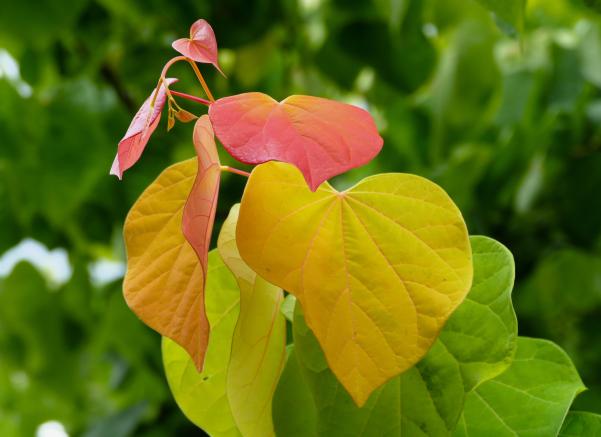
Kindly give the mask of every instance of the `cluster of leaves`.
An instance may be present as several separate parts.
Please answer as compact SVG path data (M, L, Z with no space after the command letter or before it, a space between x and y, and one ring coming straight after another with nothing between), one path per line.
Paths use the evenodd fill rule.
M576 408L601 412L599 368L599 291L595 271L600 253L601 208L596 200L601 172L599 149L599 33L598 4L586 0L528 1L519 36L501 21L512 24L504 11L492 15L474 1L455 0L279 2L275 0L194 2L79 0L66 6L58 0L42 1L32 8L25 3L9 0L0 17L0 45L19 61L22 77L32 88L32 97L21 92L22 84L5 74L0 80L0 181L0 253L30 235L53 247L67 247L73 265L83 265L99 256L122 256L110 245L130 205L166 164L190 156L189 133L179 128L166 136L158 128L154 145L145 153L144 164L129 174L127 184L116 184L103 176L112 158L114 140L156 80L155 66L168 57L174 35L189 24L189 17L206 16L220 33L221 66L229 81L207 72L217 94L228 95L254 88L279 98L299 91L367 104L376 117L387 146L373 163L333 181L335 186L347 185L369 173L401 170L423 175L443 186L460 207L472 233L493 235L516 253L517 280L516 305L522 334L555 339L571 354L589 390L576 398ZM70 432L81 433L94 419L136 404L110 403L97 395L86 403L71 401L67 385L103 387L113 398L132 385L154 390L162 372L158 365L136 371L157 348L131 349L131 369L118 385L108 385L109 371L120 374L114 359L99 359L108 367L98 380L83 373L69 373L64 385L46 383L60 374L43 377L24 368L16 335L2 347L5 396L1 421L34 422L41 420L34 390L21 392L9 376L23 372L33 384L78 408L79 417L48 412L48 418L62 420ZM76 313L93 328L115 314L127 314L122 299L96 290L72 279L73 294L98 303L99 312L81 304ZM175 430L169 398L148 395L150 406L162 414L140 417L160 436ZM216 222L220 224L239 195L243 179L223 174ZM98 329L87 329L88 341L68 341L67 348L85 358L85 346L100 335ZM130 345L152 341L149 331L131 328ZM13 319L27 319L27 305L12 305ZM125 351L97 350L104 357L122 357ZM43 344L43 328L28 333ZM25 281L10 281L8 289L20 290ZM150 429L138 427L134 435L147 435ZM183 81L177 85L189 92L194 90ZM510 2L480 2L487 7ZM65 338L70 339L78 329L68 329ZM43 302L46 288L36 287ZM228 164L228 155L221 155L221 163ZM69 320L63 311L56 317Z
M180 162L168 168L145 190L128 215L124 232L129 260L124 290L129 306L150 326L163 335L163 360L173 394L188 417L211 435L290 435L499 435L590 433L601 425L601 415L571 416L565 431L562 426L573 400L585 387L567 355L554 343L519 336L510 296L514 280L513 256L498 242L480 236L469 239L462 215L443 189L424 178L398 172L372 176L341 192L325 180L371 161L383 144L368 113L359 108L309 96L293 96L278 102L258 92L214 99L194 61L215 64L217 46L212 28L202 19L193 24L189 39L173 43L191 65L208 97L209 116L199 117L192 136L198 159ZM111 172L119 177L139 159L167 100L170 113L179 111L165 74L176 58L166 64L153 95L145 101L120 144ZM218 253L208 254L222 170L214 138L214 130L228 152L241 163L260 164L250 175L239 207L234 205L218 239ZM286 312L295 335L286 354ZM198 54L209 46L211 54ZM197 97L176 93L193 101Z

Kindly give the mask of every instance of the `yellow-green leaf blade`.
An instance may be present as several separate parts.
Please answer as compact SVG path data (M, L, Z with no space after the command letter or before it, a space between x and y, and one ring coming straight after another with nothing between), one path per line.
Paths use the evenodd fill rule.
M233 415L239 429L245 437L266 437L274 435L272 416L272 398L286 359L286 327L284 315L279 311L284 298L281 289L267 282L250 269L240 257L236 243L235 233L239 210L239 205L235 205L223 225L218 242L219 253L236 278L240 289L240 313L232 341L232 348L227 377L227 392Z
M237 235L241 255L251 268L269 281L295 294L303 307L307 323L321 344L330 367L358 405L362 405L373 390L389 379L414 365L429 349L446 320L467 294L472 280L471 251L466 227L460 212L440 187L420 177L403 174L388 174L371 177L341 194L325 183L313 194L306 188L301 174L292 166L282 163L268 163L254 168L243 197Z
M211 326L211 334L206 353L203 371L199 373L189 355L179 345L163 336L162 352L165 371L170 388L179 407L190 420L213 437L235 437L240 436L232 415L226 392L227 367L230 359L231 341L239 311L240 294L235 279L221 260L216 251L211 251L209 255L208 268L208 279L206 289L206 308L209 322Z

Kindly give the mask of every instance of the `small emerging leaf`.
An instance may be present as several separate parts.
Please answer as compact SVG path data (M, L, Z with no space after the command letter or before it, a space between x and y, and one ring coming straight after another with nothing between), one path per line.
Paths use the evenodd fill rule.
M194 120L198 118L196 115L186 110L182 109L179 109L181 110L174 112L176 117L180 122L187 123Z
M216 38L213 30L209 23L204 19L200 19L193 23L190 29L190 37L178 39L172 43L172 47L181 54L199 63L212 63L218 71L223 75L223 73L218 63L218 50Z
M229 153L240 162L248 164L258 164L273 160L291 163L301 170L307 182L313 192L323 182L350 169L366 164L380 152L383 141L371 116L368 112L358 107L322 98L296 95L279 102L264 94L255 92L236 95L219 99L209 107L209 114L217 136Z
M154 106L150 105L155 97L155 89L143 104L134 117L125 135L118 144L118 150L111 168L110 174L114 175L121 179L125 171L133 166L138 160L143 152L150 137L158 125L162 111L166 101L166 87L177 81L177 79L167 78L157 91Z
M218 242L219 253L236 278L240 289L240 314L233 337L227 380L227 393L233 415L240 431L246 437L268 437L274 435L272 416L272 398L286 358L286 323L280 308L284 297L281 289L269 283L252 271L240 257L235 237L239 209L239 205L234 205L222 228Z
M201 374L197 370L195 364L186 351L174 342L163 336L162 351L164 368L171 391L179 407L190 420L212 436L227 437L236 437L240 435L235 424L226 394L227 367L229 362L232 337L239 312L239 292L235 279L223 263L217 252L213 250L209 255L209 272L206 289L206 308L209 322L211 326L211 334L206 353L205 365Z
M432 346L446 320L466 296L472 281L471 251L466 226L458 209L440 187L421 177L405 174L385 174L367 178L349 190L338 192L326 183L313 193L307 188L300 173L292 165L272 162L258 166L253 170L243 196L237 230L237 242L242 257L260 276L294 294L302 306L307 322L319 341L331 369L359 406L363 405L373 390L391 378L415 365Z

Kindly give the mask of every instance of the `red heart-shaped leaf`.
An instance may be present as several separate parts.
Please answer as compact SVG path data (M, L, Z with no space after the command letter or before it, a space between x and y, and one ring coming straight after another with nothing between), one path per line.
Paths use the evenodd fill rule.
M371 116L367 111L351 105L316 97L295 95L278 102L263 93L245 93L220 99L210 105L209 114L216 134L228 152L238 161L248 164L257 164L272 160L287 162L296 165L302 172L308 184L313 191L323 182L350 169L366 164L378 154L382 147L383 141Z
M212 63L222 75L223 73L218 64L218 50L216 38L213 30L209 23L204 19L200 19L193 23L190 29L190 38L182 38L177 40L172 43L172 47L181 54L197 62L204 63Z
M153 107L151 105L156 89L149 96L135 115L125 135L120 141L118 145L118 151L111 167L110 174L115 175L122 180L123 173L134 165L138 161L146 146L150 137L158 125L162 111L166 101L166 88L164 82L159 88ZM177 79L169 78L164 80L168 86L177 81Z

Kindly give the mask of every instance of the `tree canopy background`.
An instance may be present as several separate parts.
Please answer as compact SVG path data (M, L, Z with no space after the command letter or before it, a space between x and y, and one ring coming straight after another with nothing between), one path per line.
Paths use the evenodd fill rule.
M52 271L23 261L0 276L0 436L32 436L43 422L59 421L69 434L90 437L201 435L181 414L172 400L161 368L159 335L146 328L124 305L118 274L124 260L121 230L126 213L142 190L170 163L193 156L190 125L179 125L167 136L165 117L139 164L120 181L107 175L118 143L138 107L155 86L163 64L175 54L170 41L187 35L190 24L199 17L210 21L220 44L220 62L228 80L207 66L203 71L217 97L245 91L263 91L279 99L295 93L323 96L361 105L372 112L385 139L384 151L371 164L336 179L335 185L346 186L370 173L394 171L416 173L432 179L444 187L462 209L471 233L493 236L513 251L518 269L514 297L522 334L550 338L566 349L590 390L577 398L574 408L601 413L601 68L601 4L594 0L449 0L180 0L38 0L34 2L5 0L0 15L0 255L7 266L13 246L32 238L50 249L65 249L71 271L63 281ZM216 228L243 190L244 178L224 174ZM199 94L191 73L177 66L183 78L177 89ZM200 115L205 109L186 101L184 107ZM101 274L103 266L117 269L114 277Z

